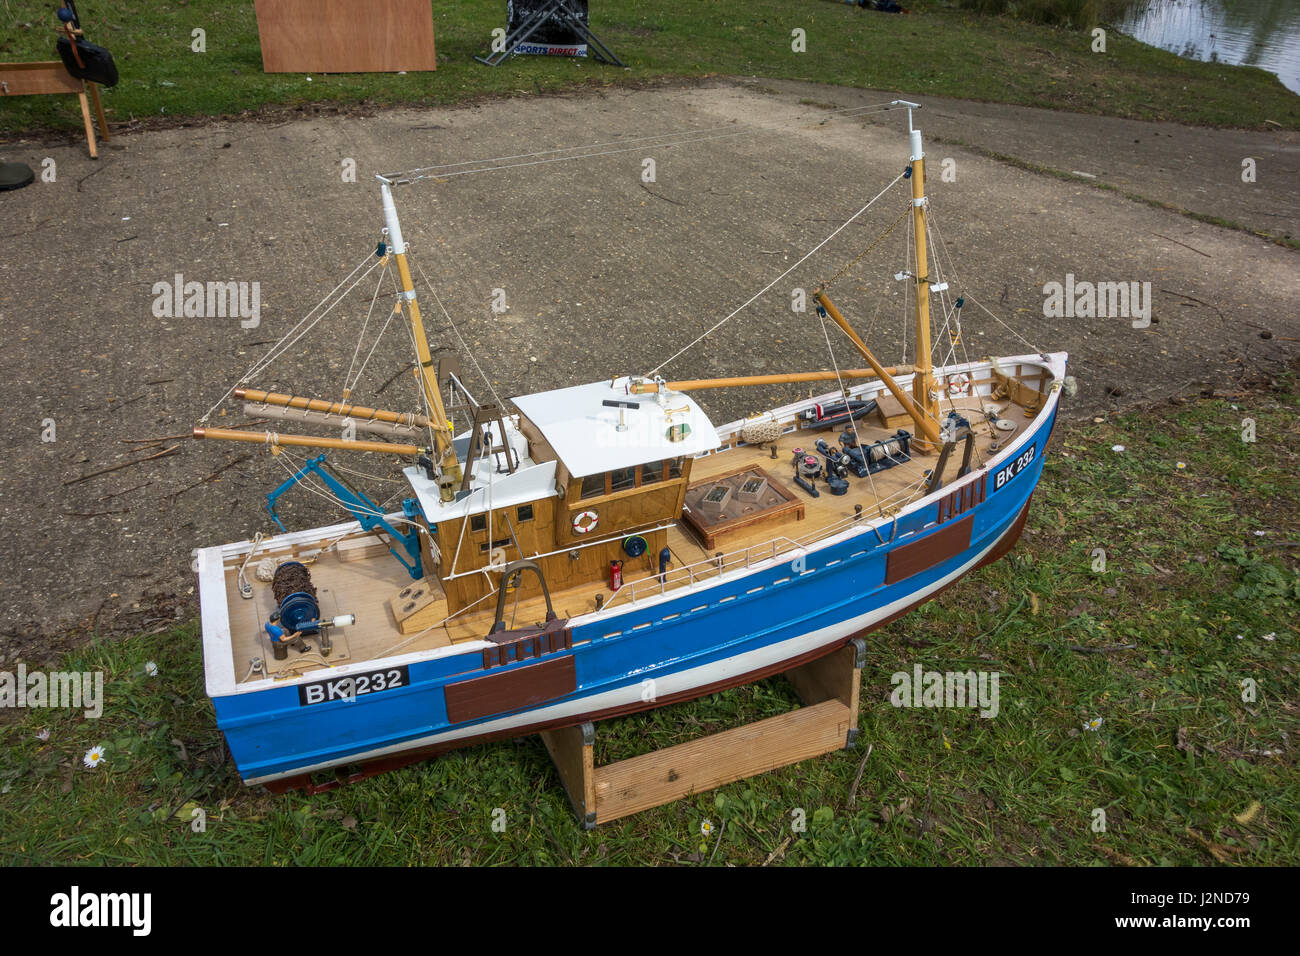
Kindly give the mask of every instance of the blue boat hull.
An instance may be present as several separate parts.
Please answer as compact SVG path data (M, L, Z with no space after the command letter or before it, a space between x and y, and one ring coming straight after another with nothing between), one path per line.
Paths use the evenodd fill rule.
M400 687L306 705L298 686L287 686L214 698L217 718L243 779L281 789L303 784L311 772L355 764L399 765L453 748L657 707L750 682L829 653L928 600L974 568L1003 556L1019 538L1055 420L1054 402L1010 460L954 483L932 500L882 526L855 528L808 549L802 558L725 574L705 587L677 589L652 602L637 602L620 612L575 619L566 646L541 656L486 668L481 651L409 662ZM464 696L467 681L509 674L512 688L536 688L541 695L558 680L567 693L469 719L459 719L448 702Z

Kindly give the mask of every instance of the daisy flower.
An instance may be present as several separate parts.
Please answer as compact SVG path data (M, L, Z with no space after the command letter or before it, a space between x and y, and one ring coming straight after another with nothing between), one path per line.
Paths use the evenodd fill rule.
M710 836L713 830L713 824L707 819L701 823L701 832L706 838Z
M88 750L83 757L83 764L88 768L92 769L99 765L104 759L104 749L102 745L97 745Z
M1084 723L1083 728L1088 731L1097 731L1103 723L1103 718L1099 717L1096 717Z
M35 738L43 742L48 741L50 736L50 732L49 728L43 728L35 734Z
M152 660L146 662L144 668L146 674L151 677L156 677L158 674L158 665Z

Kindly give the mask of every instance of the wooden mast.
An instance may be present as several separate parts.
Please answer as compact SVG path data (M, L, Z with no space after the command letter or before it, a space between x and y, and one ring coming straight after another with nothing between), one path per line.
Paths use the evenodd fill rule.
M918 430L917 438L921 440L923 451L926 438L939 444L939 434L936 422L927 416L923 408L913 401L895 380L888 369L881 365L822 289L814 291L814 298L830 317L843 331L905 410L912 418Z
M934 424L934 429L925 429L927 436L937 439L938 406L933 377L931 352L930 297L926 235L926 209L924 157L920 130L911 127L911 109L908 110L911 151L912 208L915 237L916 272L915 279L915 339L917 351L913 384L913 398L929 422Z
M403 299L405 300L419 362L419 377L426 401L431 412L431 424L440 460L440 489L442 500L449 501L454 497L454 488L461 480L461 467L453 446L451 428L437 382L434 364L428 344L406 256L406 249L389 183L381 180L381 191L390 247L397 264Z

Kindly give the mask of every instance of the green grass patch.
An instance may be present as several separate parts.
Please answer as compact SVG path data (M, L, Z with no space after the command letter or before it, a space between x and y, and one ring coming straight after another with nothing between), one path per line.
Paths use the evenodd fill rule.
M698 78L715 74L772 77L1206 125L1260 127L1265 121L1300 129L1300 99L1263 70L1185 60L1109 31L1106 53L1091 53L1092 36L1082 26L1054 27L959 9L953 2L918 0L909 16L883 14L830 0L719 2L712 0L667 0L651 5L631 0L604 0L596 5L593 27L631 68L624 70L577 60L524 57L490 69L471 58L487 51L492 29L505 26L502 0L467 0L435 9L435 39L440 66L434 73L321 75L263 74L254 8L247 0L199 0L153 3L86 0L79 7L89 39L113 51L123 79L103 96L112 122L156 123L318 105L331 108L462 104L487 95L522 96L580 88ZM53 59L55 19L44 0L6 0L0 11L0 60ZM80 113L67 97L7 97L0 108L0 135L80 129ZM807 53L793 52L791 34L796 27L807 31ZM206 53L191 52L192 30L206 31Z
M1174 405L1092 423L1059 425L1022 542L1009 558L967 577L936 600L867 639L858 747L750 779L584 833L577 826L538 738L471 748L318 796L275 797L244 787L229 764L203 687L198 627L89 646L69 656L62 669L104 671L107 702L101 719L55 710L12 711L0 731L0 862L8 864L733 864L1189 864L1294 865L1300 862L1295 746L1300 737L1297 634L1300 397L1288 390ZM775 679L600 726L596 759L613 760L789 710L797 699L784 680ZM920 663L925 670L999 672L999 714L990 720L959 709L898 709L890 706L891 675ZM87 770L81 758L93 745L106 748L103 764ZM1256 442L1242 441L1246 418L1254 422Z
M1119 18L1129 5L1129 0L957 0L960 8L990 15L1008 15L1034 23L1083 28L1092 27L1099 23Z

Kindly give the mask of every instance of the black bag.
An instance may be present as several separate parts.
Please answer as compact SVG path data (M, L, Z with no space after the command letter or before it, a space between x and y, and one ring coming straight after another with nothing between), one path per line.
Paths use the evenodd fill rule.
M79 66L68 37L64 36L57 40L56 49L66 68L73 77L96 83L106 87L113 87L118 81L119 75L111 54L108 50L79 38L76 42L76 50L84 66Z

